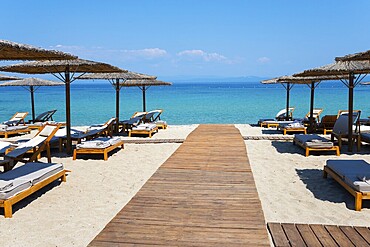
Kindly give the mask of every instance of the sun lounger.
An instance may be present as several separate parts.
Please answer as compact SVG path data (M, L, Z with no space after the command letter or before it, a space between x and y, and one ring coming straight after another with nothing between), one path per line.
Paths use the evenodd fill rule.
M325 115L321 120L321 122L319 124L317 129L323 131L324 135L328 134L326 133L331 133L335 124L336 120L337 120L337 116L335 115Z
M119 123L119 127L122 129L119 131L124 132L122 131L128 132L129 130L143 122L144 117L146 116L147 112L135 112L130 118L130 119L120 121Z
M337 156L341 155L340 154L340 150L338 146L334 146L333 142L330 141L318 135L314 134L310 134L306 135L302 134L299 134L294 136L293 143L305 149L305 157L309 156L309 152L312 151L335 151Z
M50 146L50 141L59 128L59 125L45 125L33 138L23 142L17 143L12 144L12 147L8 148L11 150L7 150L3 160L0 161L0 166L4 166L4 171L8 171L14 167L18 161L25 162L23 163L37 161L42 151L46 150L47 152L48 162L51 163ZM27 153L31 153L31 157L27 159L24 157Z
M9 120L2 123L2 124L10 126L16 126L22 124L24 125L25 123L25 118L28 114L28 112L16 112Z
M320 123L320 116L323 111L323 109L321 108L314 108L313 110L313 114L314 122L318 123L319 121ZM310 114L312 113L308 112L304 117L303 119L295 119L301 121L304 123L308 123L309 122Z
M328 174L342 186L352 195L355 197L355 210L359 212L362 208L362 200L370 199L370 164L363 160L328 160L324 169L323 175L326 179Z
M348 114L344 113L340 115L339 116L334 125L333 129L331 133L331 141L334 141L335 137L338 141L338 145L341 149L343 138L348 138ZM353 131L354 129L353 136L354 139L357 143L357 149L360 150L361 142L361 140L359 126L360 111L354 111L353 114L353 122L354 126Z
M124 142L118 137L109 138L105 137L100 137L89 141L85 141L79 144L77 144L73 154L73 160L75 160L77 156L77 154L103 154L104 156L104 160L108 160L108 153L113 150L120 147L123 149L124 147Z
M27 163L10 171L0 174L0 207L4 207L4 215L7 219L12 217L12 205L13 205L23 199L54 181L60 178L62 182L66 181L66 171L64 169L62 164L44 163L33 162L31 163Z
M286 120L286 109L282 109L276 114L275 119L270 118L260 119L258 122L261 128L262 127L266 126L267 128L272 127L277 127L281 121L285 122L285 120L288 121L290 120ZM288 107L289 113L289 119L291 120L293 117L293 113L295 109L294 107L290 107L289 109Z
M147 123L145 124L141 124L137 126L132 128L129 132L129 137L130 137L134 134L147 135L151 138L153 133L158 131L158 128L156 124Z
M51 111L47 111L40 114L33 120L29 120L28 123L44 122L49 121L53 121L53 117L54 113L58 110L49 110Z
M302 133L307 134L307 129L302 122L291 122L293 123L289 123L279 124L278 129L279 130L283 131L284 136L285 135L289 132L304 132Z
M165 129L167 128L167 122L160 119L161 113L162 115L163 110L159 109L158 110L154 110L147 112L148 113L144 116L143 121L145 123L152 123L156 124L158 128Z
M31 129L27 126L21 125L11 126L4 124L0 124L0 136L4 136L4 138L8 138L10 134L11 135L12 135L24 133L30 133L31 131Z

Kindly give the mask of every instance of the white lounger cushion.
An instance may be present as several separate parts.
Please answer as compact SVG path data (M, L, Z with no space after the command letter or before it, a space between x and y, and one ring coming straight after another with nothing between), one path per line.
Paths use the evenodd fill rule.
M144 123L146 124L141 124L135 127L133 127L133 130L147 130L149 131L155 129L157 127L156 124L148 123Z
M7 149L12 145L12 143L4 141L0 141L0 154L4 154Z
M0 127L0 131L6 132L7 131L11 131L20 130L28 128L28 126L20 125L22 126L14 126L2 125L1 123Z
M57 173L63 170L63 164L48 163L30 162L32 163L27 163L21 166L7 172L0 174L0 187L5 189L0 191L0 199L7 199L30 187L32 185L36 184Z
M77 144L77 149L84 148L99 148L103 149L116 144L117 143L121 141L120 137L111 137L113 138L105 137L100 137L93 140L87 141L82 142L81 144Z
M27 141L22 143L19 145L13 150L6 155L6 156L11 158L15 158L25 153L29 150L30 150L39 145L47 139L47 137L38 135L38 136L35 137Z
M362 192L370 192L370 182L366 181L362 181L359 177L364 177L370 175L370 164L363 160L328 160L326 165L330 168L339 176L350 186L355 189Z
M333 147L333 142L330 141L318 135L314 134L310 134L306 135L302 134L299 134L294 136L294 141L298 142L304 146L307 147L318 148L322 147L323 148L328 148Z

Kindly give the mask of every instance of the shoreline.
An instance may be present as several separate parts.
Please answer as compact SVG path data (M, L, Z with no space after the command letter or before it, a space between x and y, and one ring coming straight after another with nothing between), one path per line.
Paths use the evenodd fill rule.
M18 203L15 207L13 218L7 219L0 215L0 233L6 246L15 246L25 244L32 246L86 246L140 189L150 177L177 149L182 143L149 143L141 144L125 143L125 149L111 153L107 162L98 156L82 157L73 162L72 157L66 157L54 152L52 161L56 163L63 163L66 169L73 171L67 176L67 182L60 184L56 182L35 194L25 201ZM258 193L262 204L266 222L309 223L360 226L370 226L370 203L365 201L363 210L359 212L354 211L354 198L333 180L322 178L322 169L327 159L363 159L370 162L370 157L364 154L370 153L370 146L365 146L360 154L349 155L345 153L338 157L331 153L305 157L302 149L293 145L291 141L261 140L244 140ZM168 129L160 131L151 138L130 137L122 137L123 140L132 139L163 140L184 139L199 125L170 125ZM262 128L243 124L236 124L242 135L257 136L262 134ZM12 139L21 139L27 136L20 136ZM41 161L47 161L43 157Z

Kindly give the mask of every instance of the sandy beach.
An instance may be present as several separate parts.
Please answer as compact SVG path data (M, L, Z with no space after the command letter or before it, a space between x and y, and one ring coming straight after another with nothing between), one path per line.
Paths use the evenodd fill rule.
M103 161L102 157L82 157L74 161L69 157L54 152L53 162L63 163L66 169L71 170L67 178L67 182L62 184L56 182L31 197L15 205L13 218L7 219L0 217L0 231L3 246L86 246L122 208L135 194L157 169L182 144L176 143L136 144L126 143L125 148L110 155L108 161ZM370 162L369 156L370 148L363 147L361 154L350 155L345 153L338 157L331 153L326 153L305 157L302 149L293 145L291 141L247 140L245 142L255 181L262 204L266 222L282 222L313 223L343 225L370 226L370 210L369 203L365 202L361 212L354 211L354 198L331 179L322 179L322 170L327 159L364 159ZM184 139L197 127L197 125L174 125L165 130L161 130L149 140ZM243 136L257 136L266 135L266 129L240 124L236 126ZM125 140L141 140L149 138L132 137L121 137ZM26 138L23 136L11 139ZM40 161L47 161L44 157Z

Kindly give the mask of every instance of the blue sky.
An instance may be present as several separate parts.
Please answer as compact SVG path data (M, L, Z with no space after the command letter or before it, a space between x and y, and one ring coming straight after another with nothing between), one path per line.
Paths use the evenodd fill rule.
M12 0L2 2L1 27L1 39L69 52L85 59L107 62L125 69L159 76L159 78L204 77L232 77L251 76L270 77L290 74L333 62L334 57L370 49L370 1L366 0L349 1L343 0L314 0L308 1L286 0L196 0L183 0L179 1L161 0L122 1L116 0L81 0L27 1Z

